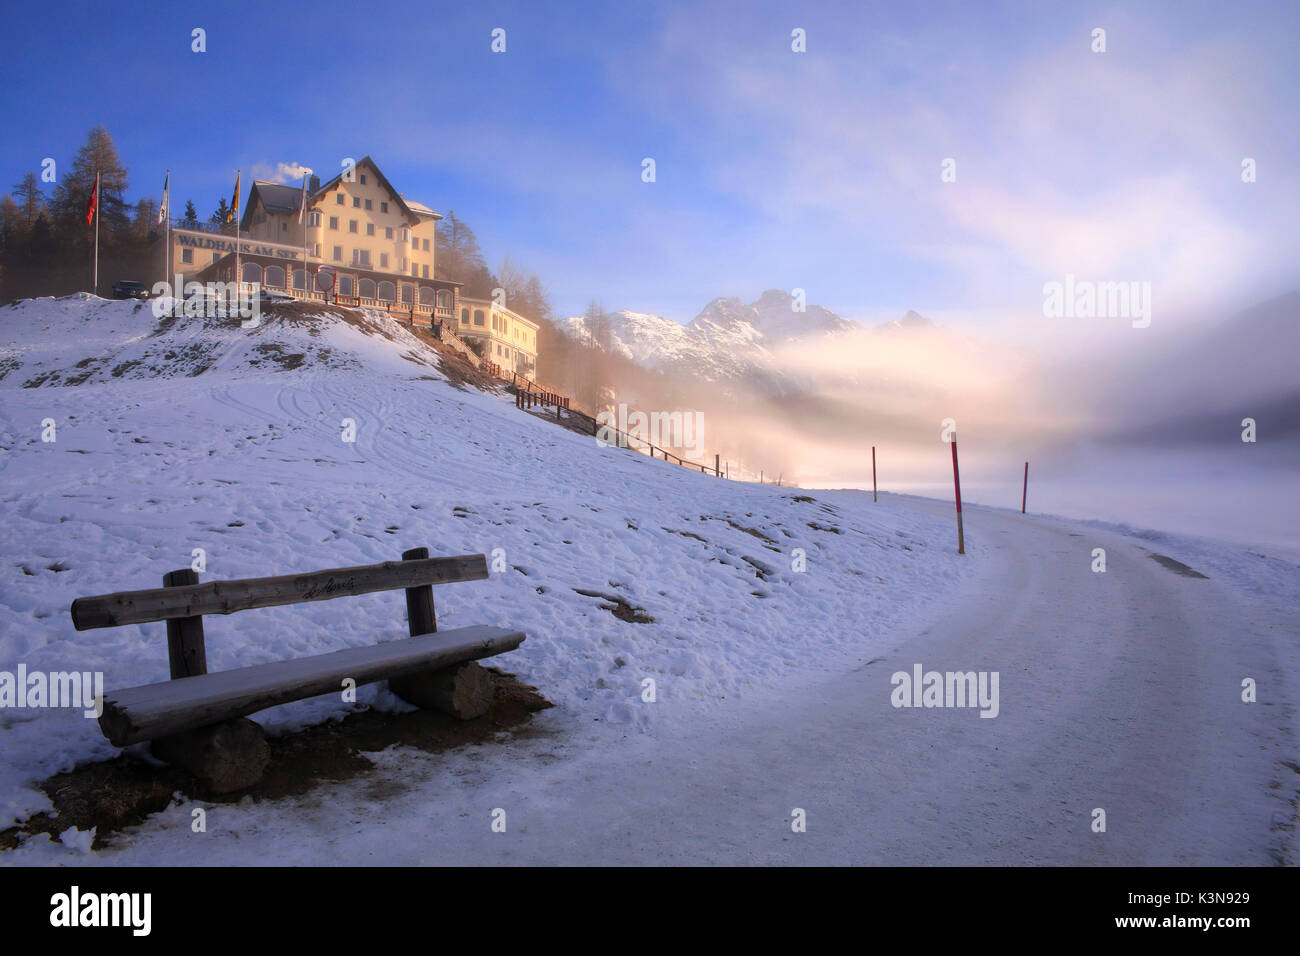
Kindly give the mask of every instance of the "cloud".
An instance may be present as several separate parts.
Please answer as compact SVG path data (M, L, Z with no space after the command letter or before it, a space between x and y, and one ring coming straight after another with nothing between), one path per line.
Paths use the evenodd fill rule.
M256 179L278 183L286 183L300 181L305 176L313 175L313 170L296 162L287 163L279 161L273 168L269 163L263 162L253 165L253 174Z

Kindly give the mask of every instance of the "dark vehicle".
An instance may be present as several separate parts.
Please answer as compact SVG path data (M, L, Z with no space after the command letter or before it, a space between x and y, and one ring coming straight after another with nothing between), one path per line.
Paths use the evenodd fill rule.
M113 286L112 295L114 299L148 299L150 294L149 289L145 284L135 281L120 280Z
M293 296L264 288L259 289L257 300L260 307L265 307L270 305L290 303L297 301Z

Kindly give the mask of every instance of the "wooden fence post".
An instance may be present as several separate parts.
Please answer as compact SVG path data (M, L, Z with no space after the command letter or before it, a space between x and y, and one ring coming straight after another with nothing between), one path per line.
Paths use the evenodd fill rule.
M1022 494L1022 514L1024 514L1026 510L1027 494L1027 481L1029 464L1026 460L1024 471L1024 484Z
M422 585L405 589L408 613L410 636L415 636L437 632L437 627L432 585ZM402 560L411 560L428 559L429 550L426 546L403 551Z
M166 625L170 672L171 679L207 674L203 624L201 615L190 617L167 619ZM175 587L200 583L198 573L189 568L168 572L163 579L163 587Z
M876 447L872 445L873 480L873 502L877 501L876 457Z
M964 538L961 503L958 461L957 441L955 431L951 442L954 476L956 509L959 544L958 554L964 554Z

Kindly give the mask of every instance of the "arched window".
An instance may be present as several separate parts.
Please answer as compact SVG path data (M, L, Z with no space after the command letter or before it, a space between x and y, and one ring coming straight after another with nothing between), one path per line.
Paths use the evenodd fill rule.
M411 284L403 283L400 290L401 300L402 304L410 305L414 304L415 289Z
M298 290L305 291L307 287L307 274L305 269L297 269L293 271L293 289Z
M437 308L451 308L453 304L451 291L446 290L437 290L436 299Z
M384 280L379 283L378 287L377 298L382 301L392 302L396 300L396 288L394 283L390 281Z
M376 285L374 280L362 277L359 283L359 293L360 297L374 299L376 296Z
M341 275L338 278L338 293L342 295L350 296L354 295L353 288L353 276Z
M420 305L432 305L434 301L434 290L429 287L420 287L419 294L419 301Z
M270 266L266 268L263 281L266 286L276 288L284 288L286 275L284 268L277 266Z
M242 266L242 281L249 283L260 283L262 280L262 268L257 262L245 262Z
M484 312L480 309L474 309L474 325L480 327L485 326Z

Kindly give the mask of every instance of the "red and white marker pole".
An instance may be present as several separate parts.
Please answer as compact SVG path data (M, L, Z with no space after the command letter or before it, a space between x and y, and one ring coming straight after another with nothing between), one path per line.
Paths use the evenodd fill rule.
M877 502L877 491L876 468L876 449L874 445L872 448L873 476L873 502Z
M1024 475L1024 484L1022 494L1022 514L1024 514L1026 510L1027 494L1027 483L1029 462L1025 462Z
M964 555L964 537L961 502L957 444L955 431L951 443L954 478L957 524L959 545L958 553Z

